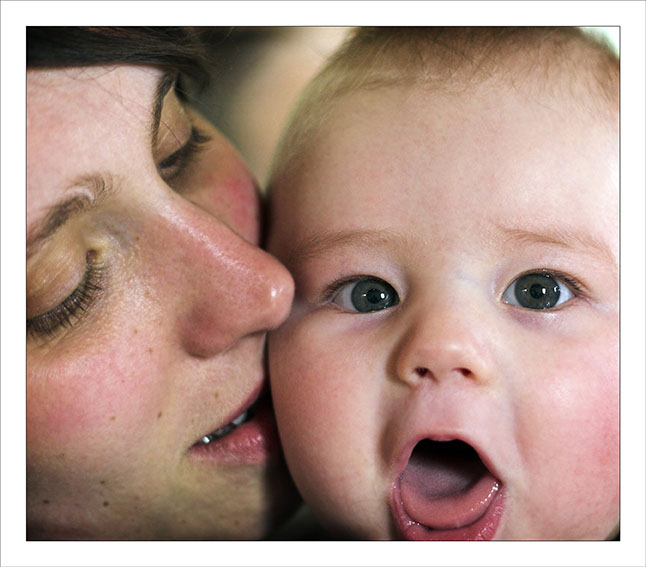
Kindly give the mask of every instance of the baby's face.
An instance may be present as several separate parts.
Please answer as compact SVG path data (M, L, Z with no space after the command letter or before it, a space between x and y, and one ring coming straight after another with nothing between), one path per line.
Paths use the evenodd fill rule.
M395 88L353 94L340 100L320 133L273 183L273 215L270 248L294 274L298 295L289 321L270 338L270 373L281 437L288 463L301 493L328 526L361 539L603 539L614 533L619 521L618 236L618 137L614 125L597 121L571 103L527 93L478 92L449 97Z

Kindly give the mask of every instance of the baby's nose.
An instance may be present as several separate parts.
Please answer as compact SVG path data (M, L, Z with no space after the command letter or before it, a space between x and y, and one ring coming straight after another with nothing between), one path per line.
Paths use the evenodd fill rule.
M397 351L396 367L397 377L402 381L411 386L425 380L431 380L439 383L448 380L466 380L475 384L488 382L492 377L492 369L489 360L490 353L486 345L486 333L483 327L479 326L479 317L465 309L456 309L451 306L436 306L416 309L409 319L406 331Z

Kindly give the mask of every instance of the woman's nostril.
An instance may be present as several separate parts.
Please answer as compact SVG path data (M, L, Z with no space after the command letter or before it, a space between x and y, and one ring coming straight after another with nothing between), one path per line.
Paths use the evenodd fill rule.
M430 374L430 372L428 368L422 367L417 367L415 370L418 376L423 377L424 377Z

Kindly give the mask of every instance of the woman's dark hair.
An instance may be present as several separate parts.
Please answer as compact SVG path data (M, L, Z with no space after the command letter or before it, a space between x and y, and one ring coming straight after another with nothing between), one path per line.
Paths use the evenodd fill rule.
M26 27L27 68L50 68L113 64L148 64L176 70L193 81L198 89L207 86L211 64L207 45L217 43L217 39L226 37L229 30L224 28L154 27L32 27Z

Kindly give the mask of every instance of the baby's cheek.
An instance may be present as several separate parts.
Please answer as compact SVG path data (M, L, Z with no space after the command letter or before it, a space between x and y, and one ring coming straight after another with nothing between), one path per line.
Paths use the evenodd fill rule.
M585 341L570 342L550 364L534 365L542 371L525 377L523 382L534 384L524 392L522 407L517 408L517 415L522 424L521 444L528 479L527 494L532 510L529 517L540 518L538 530L546 530L543 534L547 538L570 537L575 539L589 537L603 537L604 522L613 526L618 517L619 473L619 386L616 341L610 334Z
M333 340L322 331L315 333L311 326L304 324L293 332L282 330L278 332L279 340L274 336L269 337L269 356L272 391L282 443L289 467L300 491L311 507L329 525L341 526L374 525L376 515L374 493L376 469L374 447L378 440L375 432L381 425L375 417L377 404L374 399L373 390L366 382L379 383L375 373L366 370L365 363L359 365L351 339Z
M331 403L338 393L329 390L334 377L328 374L329 368L326 364L324 354L317 351L312 342L304 339L304 334L299 332L291 333L278 331L280 336L269 336L269 359L272 394L280 433L288 461L298 475L304 469L306 478L308 468L315 464L311 462L326 454L329 438L334 438L331 430L336 424L336 416L329 413Z

